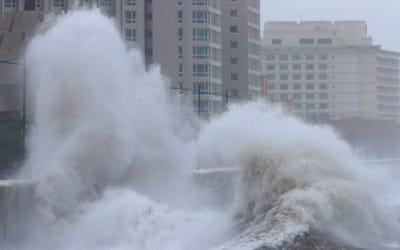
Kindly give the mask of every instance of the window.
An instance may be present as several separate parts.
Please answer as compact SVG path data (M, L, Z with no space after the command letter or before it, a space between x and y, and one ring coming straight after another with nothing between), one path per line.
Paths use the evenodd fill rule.
M212 12L208 12L209 17L208 17L209 19L208 21L211 25L218 26L219 28L220 24L220 15L217 14Z
M314 65L312 64L307 64L306 66L306 70L314 70Z
M280 54L279 57L279 59L283 61L287 61L289 57L288 56L287 54Z
M206 28L194 28L193 31L193 41L209 41L210 39L210 33L208 29Z
M272 44L275 45L281 45L282 43L282 39L272 39Z
M274 74L267 74L267 79L270 80L275 80L276 78Z
M268 89L271 90L275 90L275 84L268 84Z
M215 30L210 30L210 32L211 38L210 38L212 42L216 43L220 43L221 41L221 36L220 32L214 31Z
M202 92L208 92L209 90L209 83L207 82L194 82L193 85L193 90L197 91L200 90Z
M216 61L221 61L222 55L222 54L221 50L216 48L212 48L211 51L211 58Z
M178 58L182 59L183 57L183 53L184 55L183 51L183 47L182 46L178 46Z
M64 4L64 0L53 0L53 7L64 7L65 3ZM5 4L7 4L7 2L14 2L14 8L15 6L15 0L13 1L6 1ZM5 7L7 7L6 5Z
M294 90L301 90L301 84L294 84L293 87Z
M314 93L307 93L306 95L306 99L311 100L315 99L315 97Z
M201 77L205 76L209 76L209 65L207 64L194 64L193 67L193 76Z
M328 77L326 73L322 73L324 74L319 74L319 80L327 80Z
M259 29L249 26L248 29L248 37L253 39L258 40L260 39L260 29Z
M317 39L317 43L320 44L332 44L332 39L328 38L320 38L322 39Z
M136 30L132 29L126 29L125 32L125 37L126 41L131 41L129 42L136 41Z
M235 65L239 64L238 63L238 57L231 57L230 60L230 64Z
M41 0L36 0L36 7L37 9L41 8ZM83 6L84 5L83 1L80 2L82 2L80 6Z
M293 80L301 80L302 79L302 75L300 74L293 74Z
M230 32L233 33L238 33L238 26L234 25L232 26L230 26Z
M297 54L294 54L292 57L293 60L297 61L301 60L301 55Z
M315 89L315 85L313 84L307 84L306 87L307 90L314 90Z
M280 74L280 80L288 80L288 74Z
M237 49L238 47L238 42L236 41L231 41L230 44L230 48L233 49Z
M327 70L328 69L328 65L326 64L319 64L319 70Z
M192 5L203 6L208 6L208 0L192 0Z
M178 30L178 40L181 41L183 40L183 30L184 29L180 28Z
M183 23L183 11L182 10L178 10L178 23Z
M319 84L319 89L322 90L326 90L327 88L327 84Z
M328 104L326 103L320 103L319 106L320 109L327 109L328 108Z
M280 84L280 90L288 90L288 84Z
M273 64L268 64L266 69L268 70L266 71L274 71L275 69L275 65Z
M259 45L254 43L250 41L249 41L248 45L249 53L250 54L259 56L260 54L260 47Z
M293 64L292 67L292 69L296 71L300 71L301 69L301 64Z
M314 55L312 54L306 54L306 59L307 61L311 61L314 60Z
M237 17L238 13L238 11L234 9L235 10L230 10L230 17Z
M299 93L295 93L294 95L293 93L293 98L294 100L298 100L302 99L302 95Z
M198 100L194 100L193 103L194 107L197 113L198 112L209 112L209 106L211 106L211 102L208 100L199 100L199 103Z
M239 77L237 73L231 73L230 76L230 80L232 80L236 81L240 78Z
M249 22L254 24L259 25L260 21L260 14L256 12L250 11L248 13L248 20Z
M208 66L210 67L211 73L211 77L216 78L221 78L221 76L222 68L218 66L212 65Z
M183 82L181 81L178 82L178 87L179 89L183 89ZM181 91L181 93L182 93L182 92Z
M328 94L326 93L320 93L319 95L319 99L328 99Z
M111 7L112 5L112 1L110 0L101 0L100 2L100 6L107 7Z
M182 6L183 4L183 0L178 0L178 6Z
M319 56L319 60L327 60L328 57L327 54L320 54Z
M275 55L273 54L267 54L266 57L267 62L268 61L272 61L275 60Z
M305 38L301 38L300 40L299 38L299 43L303 45L310 45L315 43L314 39Z
M281 101L287 101L288 99L288 94L282 93L283 94L279 94L281 95L279 96Z
M183 64L179 64L178 67L178 76L183 76L184 69L184 65Z
M306 109L314 109L315 108L315 104L313 103L307 103L306 105Z
M128 23L135 23L136 21L136 12L134 11L125 11L125 22Z
M206 11L193 11L192 14L192 22L195 23L208 23L209 18L207 17L209 17L209 13Z
M16 6L16 0L5 0L4 3L4 7L7 8L15 8Z
M314 80L315 78L314 74L307 74L306 77L307 80Z
M287 71L288 69L288 64L280 64L279 67L280 70L283 71Z
M209 58L210 52L210 48L205 46L194 46L193 49L193 58L198 59L205 59Z
M236 89L231 89L230 91L230 95L233 97L238 97L239 95L239 91Z

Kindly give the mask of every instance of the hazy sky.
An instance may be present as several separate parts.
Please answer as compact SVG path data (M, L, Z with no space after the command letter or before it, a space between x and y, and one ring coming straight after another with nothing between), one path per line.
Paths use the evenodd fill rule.
M378 45L382 45L384 49L400 51L400 0L261 0L261 16L262 30L265 21L278 21L323 20L333 21L334 20L362 20L367 21L368 27L368 32L373 38L374 43Z

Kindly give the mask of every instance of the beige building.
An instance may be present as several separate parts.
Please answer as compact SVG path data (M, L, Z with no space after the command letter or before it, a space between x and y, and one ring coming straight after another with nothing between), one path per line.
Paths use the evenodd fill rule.
M281 101L292 101L295 113L308 119L317 120L332 120L352 118L399 120L400 108L399 53L384 50L373 44L372 38L368 36L366 23L361 21L340 21L334 22L315 21L311 22L267 22L264 29L263 46L262 74L268 78L268 97L272 102Z
M260 0L121 0L0 0L0 16L12 23L13 14L22 12L27 13L31 12L36 17L50 12L57 13L62 13L77 7L85 5L98 7L105 13L115 18L122 35L130 47L135 47L142 51L146 65L159 64L162 71L170 81L172 88L180 90L175 93L183 93L188 103L193 106L193 110L206 117L210 114L222 112L225 108L226 103L232 100L240 100L258 97L260 92L260 43Z

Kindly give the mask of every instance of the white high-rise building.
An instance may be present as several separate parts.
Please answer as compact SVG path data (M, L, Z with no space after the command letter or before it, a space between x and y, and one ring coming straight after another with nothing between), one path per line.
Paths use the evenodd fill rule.
M265 22L263 41L263 62L262 71L268 82L268 97L271 102L287 102L291 104L295 113L308 119L317 120L356 118L394 120L399 120L400 114L400 94L399 63L400 53L384 50L372 43L372 38L367 35L367 26L365 22L359 21L342 21L334 22L315 21L311 22Z

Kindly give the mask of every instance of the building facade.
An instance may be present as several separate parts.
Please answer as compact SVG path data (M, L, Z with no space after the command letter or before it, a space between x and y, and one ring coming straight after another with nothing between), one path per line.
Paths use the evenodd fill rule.
M223 89L233 98L237 98L237 100L252 99L260 97L261 52L260 29L260 0L224 0L222 7L222 25L223 71Z
M195 111L204 116L224 111L227 103L233 100L245 100L258 97L260 93L261 58L260 53L260 0L113 0L0 0L1 5L0 14L4 17L9 13L24 11L33 11L45 13L62 13L81 6L99 7L106 14L114 17L122 35L129 47L135 47L142 52L146 65L157 64L161 66L161 70L177 93L182 93Z
M314 22L269 22L265 23L263 42L263 61L262 71L268 82L267 93L271 102L291 102L295 113L307 119L316 120L332 120L352 118L394 120L399 120L400 114L400 106L399 53L384 50L373 44L372 38L367 35L367 26L365 22L359 21L348 21L328 22L316 21Z

